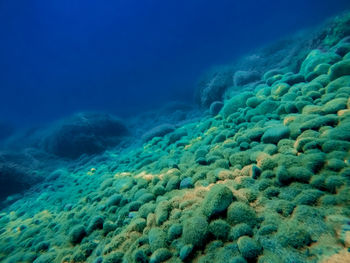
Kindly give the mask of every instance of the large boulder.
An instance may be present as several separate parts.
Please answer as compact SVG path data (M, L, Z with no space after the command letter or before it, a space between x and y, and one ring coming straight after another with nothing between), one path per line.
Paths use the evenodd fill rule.
M196 99L199 105L206 107L210 106L212 102L217 101L221 101L224 93L228 88L233 85L233 73L231 68L227 67L223 67L221 68L217 68L211 72L202 77L198 84L198 87L196 93Z
M4 200L8 196L19 193L29 188L43 179L37 172L38 165L36 160L30 156L30 153L16 153L5 151L0 152L0 201Z
M84 154L90 155L99 153L110 147L115 146L120 143L123 137L128 134L126 126L118 119L108 114L100 113L79 113L58 123L51 128L47 130L47 133L43 141L43 145L46 151L61 157L73 159L77 158Z
M171 124L162 124L153 128L146 132L142 135L142 139L145 143L155 137L162 137L169 133L174 131L175 130L175 126Z

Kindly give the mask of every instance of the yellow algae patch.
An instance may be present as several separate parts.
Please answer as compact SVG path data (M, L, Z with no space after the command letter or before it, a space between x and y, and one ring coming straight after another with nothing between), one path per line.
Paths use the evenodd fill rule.
M164 176L164 174L158 174L160 175L148 173L145 171L143 171L139 173L134 176L136 178L140 178L144 179L148 181L150 181L154 178L160 178L158 179L162 180Z
M226 139L223 143L224 144L232 143L235 141L233 139L229 138L230 139Z
M96 168L91 168L87 173L87 175L91 176L95 174L96 170Z
M216 150L220 148L220 145L216 145L210 150L212 151Z
M115 179L116 178L121 177L127 177L133 175L129 172L120 172L122 173L118 173L114 174Z
M192 147L193 143L194 145L195 143L200 141L201 139L202 141L202 137L200 135L199 137L192 139L189 144L184 147L185 150L190 149L188 148Z
M209 129L203 134L208 135L216 131L218 128L214 126L214 127L209 128Z
M292 122L295 121L296 117L294 116L288 116L286 117L285 117L283 121L283 125L287 125Z
M149 143L143 146L144 151L145 150L149 149L149 147L150 149L152 145Z
M346 250L348 249L344 249L339 252L340 253L335 254L328 258L322 261L322 263L341 263L350 262L350 253Z
M337 113L338 116L341 117L345 115L350 115L350 109L346 109L342 110L339 110Z

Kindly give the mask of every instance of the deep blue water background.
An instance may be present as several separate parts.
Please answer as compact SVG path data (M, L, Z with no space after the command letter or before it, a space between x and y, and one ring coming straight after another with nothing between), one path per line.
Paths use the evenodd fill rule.
M258 0L254 1L232 0L180 0L174 1L154 0L146 1L124 0L85 1L65 0L0 0L0 120L9 120L20 126L50 121L77 111L86 110L99 110L108 111L121 116L129 116L159 106L171 100L181 100L192 103L196 80L206 69L214 64L226 63L250 50L306 27L316 25L328 17L350 8L350 0L297 0L293 1L279 0Z

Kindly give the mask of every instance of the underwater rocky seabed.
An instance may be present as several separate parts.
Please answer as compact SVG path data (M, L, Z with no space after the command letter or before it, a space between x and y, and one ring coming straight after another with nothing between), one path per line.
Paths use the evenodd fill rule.
M143 146L131 145L99 153L89 159L79 158L63 165L49 175L50 180L35 186L20 199L4 208L0 215L0 261L5 262L92 262L96 263L129 262L226 262L230 263L249 262L269 263L290 262L350 262L350 165L349 161L350 137L350 14L345 14L332 20L312 38L310 46L304 45L290 56L289 64L278 59L269 62L270 71L261 72L270 58L262 57L263 63L251 63L262 67L251 70L215 73L214 78L203 86L199 92L202 104L210 109L199 119L191 119L178 125L163 124L151 130L143 136ZM64 138L77 129L69 125L70 131L52 138L64 145ZM69 147L55 153L55 146L52 151L58 156L71 151ZM122 126L111 121L117 132L125 133ZM293 45L289 41L281 50ZM279 54L276 50L270 49L271 54ZM216 101L224 96L224 102ZM99 130L102 137L106 134Z

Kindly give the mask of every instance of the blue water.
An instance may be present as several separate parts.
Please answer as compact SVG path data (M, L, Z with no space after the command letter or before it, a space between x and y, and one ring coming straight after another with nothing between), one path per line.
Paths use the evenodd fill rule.
M0 87L1 91L0 120L10 121L18 126L27 125L50 121L77 111L88 110L101 110L111 112L121 116L131 116L162 105L171 100L181 100L192 104L196 81L205 70L215 64L227 63L248 51L298 30L318 24L326 18L350 7L349 0L269 1L234 1L230 0L212 1L207 0L181 1L110 1L34 0L30 1L16 0L1 0L0 5Z

